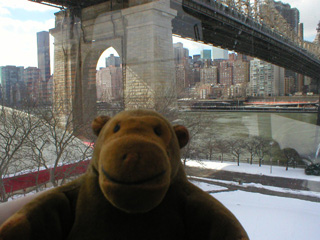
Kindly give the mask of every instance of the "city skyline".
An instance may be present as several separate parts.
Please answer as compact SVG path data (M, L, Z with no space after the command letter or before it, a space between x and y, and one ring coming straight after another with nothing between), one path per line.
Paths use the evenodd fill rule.
M0 35L5 37L1 38L0 51L4 57L0 58L0 66L12 65L16 66L33 67L37 66L36 32L47 31L54 27L54 13L59 11L59 9L32 2L25 0L12 0L10 1L0 1ZM300 12L300 22L304 23L304 30L305 40L313 41L316 35L316 28L320 18L315 10L318 0L285 0L284 3L289 3L292 7L296 7ZM208 49L211 47L194 42L189 47L185 39L180 39L190 51L190 55L192 56L193 50L199 52L203 49ZM51 58L53 58L53 39L51 36L50 40L51 44L50 45Z

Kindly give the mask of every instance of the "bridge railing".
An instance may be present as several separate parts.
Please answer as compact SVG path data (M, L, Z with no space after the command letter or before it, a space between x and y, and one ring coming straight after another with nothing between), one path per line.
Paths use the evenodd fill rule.
M216 11L222 14L226 14L233 18L239 21L243 24L249 26L255 30L264 34L271 36L276 39L291 46L296 48L300 52L309 56L320 60L320 47L312 43L304 41L298 38L297 39L293 39L288 36L284 33L272 28L265 23L263 21L259 22L250 15L246 15L240 10L234 6L229 6L222 2L214 0L193 0L193 1L206 6L212 8Z

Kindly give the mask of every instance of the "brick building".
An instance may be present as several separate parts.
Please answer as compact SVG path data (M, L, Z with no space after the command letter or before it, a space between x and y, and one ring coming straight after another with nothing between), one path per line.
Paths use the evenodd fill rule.
M200 69L200 82L203 84L217 84L218 82L218 70L217 66L210 66L208 67L207 67Z
M237 59L233 64L233 84L246 84L249 82L250 76L250 63L247 61L241 59Z
M41 79L41 72L39 68L35 67L29 67L24 70L24 82L26 86L27 96L27 100L34 102L38 102L40 99Z
M96 82L97 90L97 100L101 102L119 101L122 97L123 91L122 73L122 69L121 67L117 67L110 65L109 67L98 70L96 75L97 83Z
M295 79L291 76L289 77L285 77L284 80L285 87L284 94L285 95L293 94L295 91Z
M24 83L23 79L24 67L10 66L3 66L1 67L0 68L0 81L2 88L2 96L4 103L5 103L9 105L13 105L13 106L17 104L22 100L24 88Z
M220 84L228 87L232 85L233 83L233 65L234 65L232 61L221 61L219 67L219 82Z

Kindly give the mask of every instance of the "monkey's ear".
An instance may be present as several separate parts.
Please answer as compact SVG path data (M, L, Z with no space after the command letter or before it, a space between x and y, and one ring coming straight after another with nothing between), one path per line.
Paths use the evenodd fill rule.
M95 135L98 136L100 132L103 127L108 121L111 118L107 116L99 116L93 120L92 125L92 129Z
M173 126L176 136L177 136L180 148L182 148L187 145L187 144L189 140L189 134L187 128L181 125L177 125Z

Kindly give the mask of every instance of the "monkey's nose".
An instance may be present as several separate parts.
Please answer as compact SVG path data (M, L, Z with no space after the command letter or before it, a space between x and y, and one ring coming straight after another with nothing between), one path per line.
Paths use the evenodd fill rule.
M123 160L128 161L137 161L139 158L139 154L137 153L126 153L128 154L124 154L122 158Z

